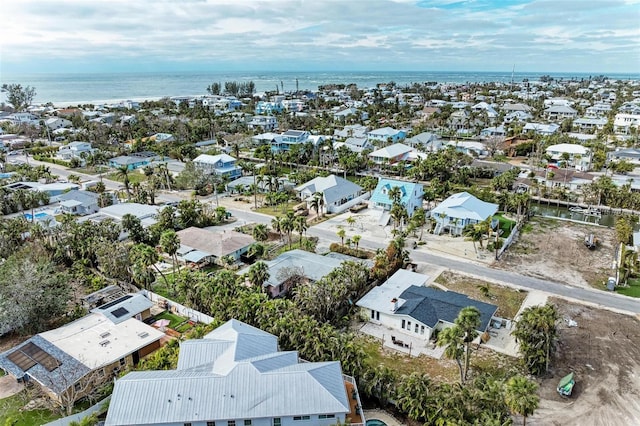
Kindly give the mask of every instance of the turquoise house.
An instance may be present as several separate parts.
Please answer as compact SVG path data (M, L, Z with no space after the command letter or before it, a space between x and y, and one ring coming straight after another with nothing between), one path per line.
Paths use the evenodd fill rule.
M391 189L395 187L399 187L402 194L400 202L406 209L410 217L415 210L422 207L422 202L424 193L422 184L397 180L387 179L380 178L369 202L372 207L388 211L391 209L393 203L389 196Z

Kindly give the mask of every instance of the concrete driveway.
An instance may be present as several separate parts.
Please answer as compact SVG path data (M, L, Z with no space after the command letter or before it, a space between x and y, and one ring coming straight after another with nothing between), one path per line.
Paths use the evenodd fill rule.
M18 393L23 390L24 386L22 383L18 383L12 376L6 375L0 378L0 399L6 398L14 395Z

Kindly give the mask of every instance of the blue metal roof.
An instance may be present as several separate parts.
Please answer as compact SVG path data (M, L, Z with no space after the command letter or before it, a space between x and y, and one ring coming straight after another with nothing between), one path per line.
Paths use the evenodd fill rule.
M371 197L372 202L390 205L393 204L387 193L394 187L400 187L402 192L401 203L406 205L411 198L417 187L422 185L417 183L381 178L378 183Z

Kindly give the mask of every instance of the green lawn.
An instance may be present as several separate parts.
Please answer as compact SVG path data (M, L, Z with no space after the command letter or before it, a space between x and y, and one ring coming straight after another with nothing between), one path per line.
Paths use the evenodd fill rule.
M512 229L516 227L516 222L507 218L506 218L501 214L497 214L492 218L497 219L498 219L499 223L499 227L502 231L502 233L499 237L506 238L510 235Z
M173 329L182 323L186 321L186 319L180 316L171 313L169 312L165 311L155 316L155 319L158 320L162 319L166 319L170 320L168 327Z
M128 176L130 184L139 183L146 181L147 179L146 175L137 170L133 170L129 172ZM112 172L103 177L107 179L120 182L123 182L123 178L118 176L117 172Z
M23 391L15 395L0 400L0 425L5 425L38 426L49 422L63 416L45 409L26 411L21 411L21 408L28 403L30 399L27 395L27 391ZM13 420L14 422L7 421L9 419Z
M633 279L628 279L628 287L616 287L615 291L619 293L627 296L640 298L640 278Z
M281 204L277 206L264 206L257 209L254 211L261 213L273 216L285 216L287 211L292 210L297 205L301 202L296 200L297 201L290 201L285 204Z

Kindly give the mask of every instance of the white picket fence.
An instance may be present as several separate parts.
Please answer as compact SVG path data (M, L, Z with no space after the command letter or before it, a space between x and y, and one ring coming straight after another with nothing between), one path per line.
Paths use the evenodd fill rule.
M188 318L192 321L207 324L213 323L214 319L203 313L191 308L185 306L165 297L159 295L149 290L144 290L144 289L139 292L153 302L161 306L166 306L169 311L182 316Z

